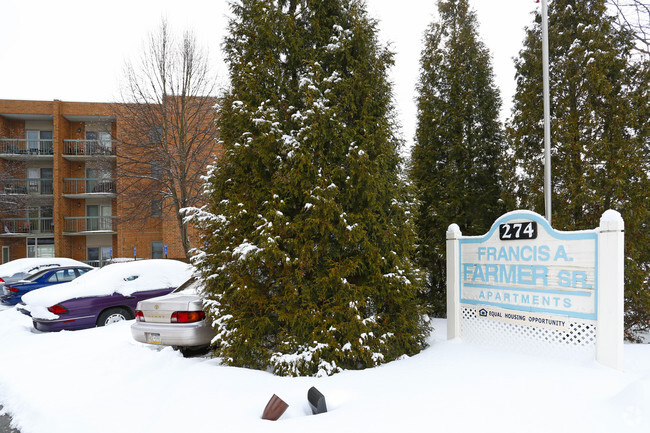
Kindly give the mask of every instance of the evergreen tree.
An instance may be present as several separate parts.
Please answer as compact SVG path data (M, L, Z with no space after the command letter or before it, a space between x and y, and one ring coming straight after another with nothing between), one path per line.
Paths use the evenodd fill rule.
M332 374L343 369L371 367L423 349L429 328L417 300L418 278L410 259L415 238L402 204L403 183L399 180L399 157L387 71L393 55L377 41L376 23L366 15L364 2L352 0L240 0L231 3L233 15L224 45L232 85L223 102L219 123L223 152L208 177L209 208L193 216L205 230L206 249L195 260L206 280L206 306L218 330L215 353L231 365L271 369L279 375Z
M432 22L425 35L425 45L421 57L421 71L418 86L418 121L412 157L411 177L416 187L419 206L416 219L421 267L426 270L429 299L434 314L445 314L446 274L446 230L451 223L457 223L465 234L481 235L487 232L496 218L505 211L503 172L505 167L503 130L498 118L501 102L494 80L489 52L478 36L476 14L469 9L467 0L442 0L437 3L441 22Z
M648 278L650 251L648 196L650 192L648 177L649 126L648 121L648 64L635 63L631 54L634 46L630 33L614 28L614 18L607 15L605 0L588 0L582 1L556 0L549 4L549 49L552 146L552 222L555 227L564 230L591 229L597 226L604 211L611 208L620 212L625 220L626 242L625 248L626 326L628 338L633 338L636 332L647 327L650 316L650 295ZM516 62L517 90L512 120L508 130L508 137L520 168L518 196L524 207L543 213L543 108L541 50L541 19L537 14L535 25L527 31L524 48Z

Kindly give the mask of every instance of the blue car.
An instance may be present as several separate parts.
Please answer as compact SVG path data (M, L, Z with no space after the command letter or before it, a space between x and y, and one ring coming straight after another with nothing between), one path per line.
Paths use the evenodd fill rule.
M38 272L24 279L4 286L0 295L0 303L10 306L15 305L20 301L22 295L33 290L44 287L54 285L71 281L94 268L89 266L85 267L59 267L46 269Z

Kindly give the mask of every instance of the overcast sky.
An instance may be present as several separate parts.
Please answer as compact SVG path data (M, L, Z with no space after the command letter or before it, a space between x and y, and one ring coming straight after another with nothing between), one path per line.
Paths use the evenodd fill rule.
M228 11L226 0L113 0L109 2L81 0L0 0L0 46L2 50L2 61L0 65L0 99L50 100L108 102L117 100L124 63L127 58L134 58L141 52L146 35L158 28L162 16L166 17L173 30L178 33L189 28L196 33L199 43L208 48L215 70L225 81L226 71L220 51ZM415 85L417 80L423 32L436 15L436 0L366 0L370 14L379 20L381 40L392 43L396 64L392 72L397 109L403 128L403 138L411 144L415 129ZM481 36L491 50L497 83L501 90L504 103L503 118L509 117L511 99L515 91L513 59L522 47L524 28L532 23L531 12L541 6L534 0L469 0L478 15Z

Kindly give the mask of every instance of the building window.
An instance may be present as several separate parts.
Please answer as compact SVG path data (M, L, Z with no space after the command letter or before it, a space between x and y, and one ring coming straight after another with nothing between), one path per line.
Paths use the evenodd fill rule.
M162 126L156 125L150 127L149 137L150 141L150 143L154 144L158 144L162 143L162 141L163 131Z
M95 131L91 131L87 130L85 133L86 139L86 144L85 153L89 155L103 155L112 154L112 138L110 132Z
M151 162L150 163L150 173L152 178L157 179L161 179L162 177L162 164L158 161L153 161Z
M151 243L151 258L154 259L162 259L163 257L163 242L161 241L155 241Z
M54 240L53 238L27 238L27 257L33 258L36 257L43 257L48 258L55 257Z
M27 130L26 133L27 143L28 149L27 149L30 154L42 155L44 154L49 155L53 154L53 131L49 131Z
M9 246L3 246L2 249L2 262L3 264L9 262L10 260L9 250Z
M34 194L51 195L53 192L53 168L27 168L28 179L29 193Z
M114 193L114 185L111 179L111 172L103 169L91 168L86 168L86 192L90 193L101 192L105 192Z
M40 131L41 146L40 149L42 154L53 155L53 131Z
M162 199L153 199L151 202L151 217L159 218L162 217Z
M86 205L86 231L109 231L113 230L112 223L112 209L111 205Z
M86 140L84 153L88 155L95 155L98 149L97 132L93 131L86 131L85 134Z
M31 233L52 233L54 224L53 215L53 206L42 206L40 207L32 207L28 208L28 213L29 229Z
M110 133L106 132L99 132L99 149L102 154L112 154L112 138Z
M104 246L100 247L87 247L87 259L86 263L92 266L96 267L100 267L105 265L112 257L112 247L108 246Z
M26 131L26 135L28 142L28 149L29 153L34 153L32 154L38 153L38 150L40 146L40 131Z

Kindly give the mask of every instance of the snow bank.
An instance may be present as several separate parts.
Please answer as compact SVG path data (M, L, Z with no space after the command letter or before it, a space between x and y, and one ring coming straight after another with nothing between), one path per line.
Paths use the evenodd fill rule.
M396 431L495 432L647 433L650 429L650 345L625 345L625 371L619 372L592 362L580 362L522 355L469 344L459 339L447 341L445 321L436 319L432 322L436 330L429 339L430 348L415 356L363 371L345 371L330 377L316 378L296 378L276 377L267 372L222 366L218 360L205 357L186 359L169 348L159 348L134 342L130 334L130 320L105 327L72 332L44 333L33 331L28 317L11 308L0 313L0 402L22 433L97 433L121 431L148 431L299 432L390 432ZM260 419L264 408L274 393L290 405L280 420L273 422ZM313 416L308 404L307 392L312 385L325 395L328 413Z
M119 293L126 296L138 291L169 287L177 287L188 279L192 275L193 267L180 261L163 259L145 260L111 264L102 268L91 271L70 282L38 289L23 295L22 300L35 315L39 311L43 312L45 308L66 300L85 297L110 295L114 293Z

